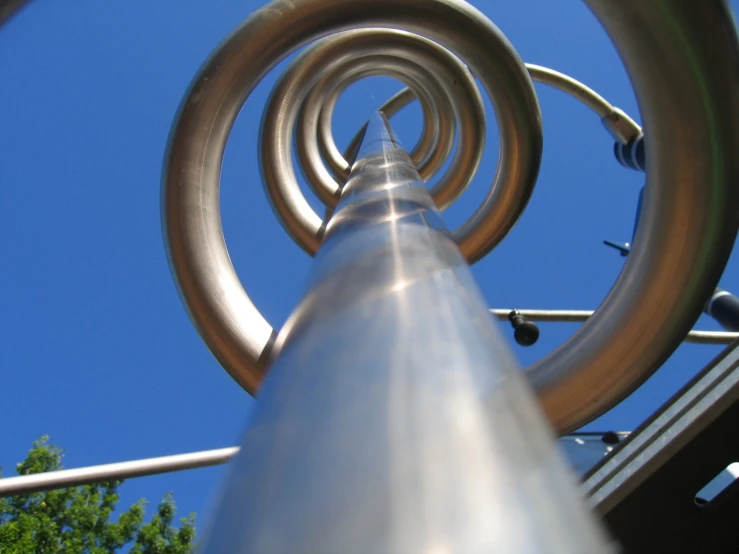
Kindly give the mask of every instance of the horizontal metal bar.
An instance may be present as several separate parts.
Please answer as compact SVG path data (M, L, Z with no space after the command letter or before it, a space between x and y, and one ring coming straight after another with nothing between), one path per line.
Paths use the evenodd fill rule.
M208 467L228 463L239 451L240 447L229 447L219 449L107 464L36 474L5 478L0 478L0 498L20 494L30 494L44 491L130 478ZM604 433L592 432L571 433L571 436L599 436ZM617 432L622 437L628 436L629 432Z
M4 478L0 478L0 498L14 495L27 494L115 480L120 480L219 465L229 462L239 451L240 447L228 447L226 448L152 458L63 470L46 473ZM572 437L585 436L602 436L603 432L577 432L567 435ZM616 432L624 439L630 432Z
M0 497L38 492L49 490L102 482L205 467L226 463L239 451L238 446L220 449L101 465L30 475L0 479ZM594 312L589 310L517 310L531 321L558 322L583 322ZM739 333L702 331L691 331L685 342L704 344L727 344L739 337ZM491 311L499 320L506 320L512 309L492 309Z
M532 321L553 322L583 322L589 318L594 312L591 310L550 310L514 309L527 319ZM499 320L508 320L508 317L513 308L506 308L502 309L491 309L490 312L494 314Z
M709 344L724 345L729 344L738 338L739 338L739 333L733 332L711 331L691 330L684 340L686 342L700 344Z
M585 322L594 312L591 310L552 310L518 309L517 311L527 319L531 321L548 322ZM717 345L729 344L739 337L739 333L733 332L691 330L685 338L684 342L699 344L719 344ZM490 312L496 316L499 320L507 320L510 313L513 309L491 309Z
M108 464L0 479L0 497L39 492L49 490L151 475L210 466L226 463L239 451L238 447L226 448Z

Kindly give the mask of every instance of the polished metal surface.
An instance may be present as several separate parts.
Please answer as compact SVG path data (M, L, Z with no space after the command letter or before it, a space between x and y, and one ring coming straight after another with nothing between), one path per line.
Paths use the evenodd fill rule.
M484 303L461 253L455 246L407 154L394 141L383 117L377 116L369 124L362 147L317 256L302 301L279 334L275 348L276 356L257 403L204 543L206 553L308 552L312 553L551 552L592 554L612 551L584 507L549 428Z
M618 141L628 142L641 130L633 120L581 83L547 68L524 66L504 36L474 8L454 0L276 0L249 19L210 59L187 93L171 135L164 178L164 224L172 266L189 312L212 352L242 386L254 393L272 355L277 358L245 443L256 447L241 456L210 545L228 542L297 551L326 546L322 551L399 550L484 550L597 552L600 539L567 483L569 479L534 403L482 304L465 264L486 255L516 223L533 190L541 152L541 123L531 78L560 88L592 107ZM737 210L739 83L737 38L727 3L719 0L661 2L586 0L611 36L633 81L649 137L645 139L649 173L637 244L607 300L565 345L526 371L558 432L578 427L607 410L646 379L681 342L719 278L739 226ZM286 227L307 252L320 251L305 299L278 338L244 292L229 260L219 216L218 181L225 142L240 106L267 71L295 49L334 32L346 32L317 43L292 70L296 74L316 64L298 88L282 82L295 104L273 95L276 118L263 148L265 182ZM424 107L425 129L413 155L424 176L430 178L451 153L455 130L460 133L453 165L428 196L411 161L385 141L366 142L357 169L345 185L349 165L330 138L331 108L349 80L376 74L381 65L405 82ZM596 472L586 484L595 504L604 510L676 451L739 394L735 348ZM479 161L479 152L464 145L481 142L485 132L472 75L480 79L491 96L500 125L501 157L494 183L484 203L459 231L446 232L433 203L444 208L464 190ZM211 465L231 458L235 448L0 480L0 495ZM329 222L307 212L286 166L295 122L300 136L298 156L314 177L311 184L335 214ZM26 3L12 0L0 7L0 25ZM437 75L460 76L461 92L445 87ZM698 330L686 336L707 341L726 338ZM390 104L395 111L413 98L403 91ZM351 54L328 59L349 45Z
M526 64L527 69L534 80L558 89L572 96L587 106L600 116L602 123L616 139L623 143L627 143L641 133L641 128L635 121L624 112L610 104L607 100L592 89L573 78L560 72L544 67L532 64Z
M441 168L451 152L458 127L460 131L454 159L430 192L437 206L444 209L464 191L477 170L485 141L485 116L483 104L472 75L460 60L436 43L413 34L391 29L362 29L334 35L318 42L290 65L274 88L264 114L261 135L263 143L262 157L266 188L283 223L293 236L301 232L294 227L301 217L288 199L303 197L294 172L290 172L292 158L289 147L294 131L292 124L300 113L299 129L296 138L298 157L306 179L327 206L334 209L347 177L349 162L339 153L331 134L331 113L341 92L355 81L376 74L394 77L411 85L418 93L424 113L424 124L420 141L410 154L423 179L428 180ZM324 164L321 150L331 152L333 164ZM305 203L306 209L310 209L320 228L321 218ZM338 181L328 170L338 169ZM290 210L283 214L282 206Z
M523 64L503 35L475 9L459 2L443 2L433 11L433 3L427 4L414 22L397 21L398 28L410 31L420 28L439 44L411 32L390 29L368 28L338 34L318 42L295 61L275 87L262 121L262 170L264 182L275 210L287 232L310 254L315 254L323 233L323 220L310 206L300 190L292 164L293 129L299 110L305 123L298 134L299 152L306 178L322 200L331 208L335 205L343 182L336 182L324 166L316 139L328 133L328 121L323 122L323 133L317 133L321 108L333 109L326 95L336 96L356 79L377 74L393 76L412 85L424 105L426 129L416 153L424 180L428 180L444 162L454 141L456 128L460 130L459 144L450 166L431 192L439 208L445 208L462 193L475 174L484 145L485 122L483 105L470 71L443 46L453 45L486 87L495 108L501 143L499 167L486 199L467 222L454 232L455 240L468 260L474 261L483 256L499 242L520 216L532 192L541 157L541 129L540 116L533 87ZM448 8L464 18L468 28L450 27L449 22L437 18ZM346 167L346 160L335 160L340 167ZM444 34L434 28L444 24ZM339 152L328 144L324 149ZM503 78L507 86L499 86Z
M75 469L62 470L46 473L4 478L0 479L0 498L7 496L32 493L75 486L158 474L204 467L226 463L239 451L237 447L212 450L108 464Z
M611 132L623 142L640 127L585 86L554 71L524 66L499 30L467 3L450 0L277 0L255 13L217 50L198 75L184 100L171 134L163 182L164 226L172 267L192 320L219 361L246 390L253 393L262 380L275 336L271 326L254 307L233 270L222 233L218 202L219 174L225 143L240 106L262 77L284 56L309 42L339 32L362 29L314 46L313 60L322 67L300 91L283 84L296 102L275 110L287 114L283 122L266 118L268 132L263 146L264 176L276 210L297 242L311 253L319 246L326 224L293 189L293 166L274 166L269 159L289 160L293 122L306 137L316 127L325 136L332 104L342 85L340 75L330 73L347 60L317 60L315 52L336 52L334 40L358 41L357 51L368 55L345 78L374 73L381 59L406 69L415 64L407 80L428 110L435 105L440 114L426 117L428 127L439 126L439 139L418 150L419 163L432 167L449 142L440 131L449 108L425 78L416 51L403 63L399 44L421 34L417 47L433 57L443 47L459 57L491 93L499 125L501 154L496 184L482 207L454 236L467 260L473 262L497 244L517 220L533 189L541 148L539 111L529 74L579 97L600 115ZM739 104L737 62L739 47L728 7L721 0L660 2L587 0L618 48L634 85L645 125L650 130L646 142L650 168L636 245L614 287L601 306L565 344L526 371L557 431L562 434L581 426L609 409L646 380L669 356L687 334L719 278L731 250L739 223L736 206L739 179ZM332 208L347 166L333 152L328 169L317 169L327 180L313 186ZM395 47L384 55L370 37L394 37ZM314 147L303 143L301 158L316 161ZM333 148L324 140L317 143L319 152ZM456 185L448 189L449 199L457 193ZM396 107L409 97L394 98Z
M549 68L527 63L525 66L533 80L552 87L570 95L588 107L600 117L603 124L615 139L625 144L641 134L643 130L631 117L620 109L614 106L598 93L586 85L570 76ZM410 88L403 88L378 109L390 117L404 107L420 97ZM343 166L341 162L342 159L334 145L333 150L328 150L325 155L327 164L336 172L342 171ZM319 140L324 143L331 141L328 137L330 133L330 120L321 122ZM354 138L352 144L361 137L361 129ZM420 175L425 179L424 172Z
M645 127L649 129L646 146L649 171L635 244L615 285L594 315L561 347L526 370L550 419L561 433L577 428L608 410L645 381L672 353L695 322L719 279L732 248L739 224L739 158L734 154L739 148L739 46L728 5L721 0L659 2L590 0L586 1L614 41L634 85Z
M529 321L550 322L584 322L592 316L595 311L589 310L551 310L529 309L515 309ZM684 337L683 341L688 343L703 344L728 344L739 338L739 333L735 332L709 331L699 330L692 330ZM513 308L497 308L489 310L499 321L508 321Z
M387 101L380 109L389 117L416 99L420 100L424 117L422 135L411 155L424 182L431 179L444 162L453 145L456 126L462 131L453 162L430 190L438 209L445 209L465 190L476 172L484 146L485 120L483 105L472 76L465 66L449 51L423 37L392 29L363 29L337 34L318 42L297 58L283 74L272 92L262 123L262 157L265 186L277 214L288 233L311 255L315 254L323 232L323 220L308 204L301 191L292 165L291 138L295 135L299 162L307 182L330 210L334 208L349 171L349 163L336 146L331 131L332 113L339 96L352 82L371 75L391 76L410 85ZM626 144L641 133L641 127L626 114L584 84L560 72L532 64L524 64L532 79L570 94L594 111L616 139ZM461 229L453 234L457 243L461 241ZM493 182L489 198L500 185ZM463 228L477 227L473 220ZM351 144L361 137L361 129Z
M714 331L692 330L684 337L684 342L698 344L724 345L732 343L739 337L739 333L735 332Z
M501 138L500 161L492 193L467 223L456 234L463 253L472 261L482 256L501 240L519 217L530 197L538 171L542 146L540 114L532 83L524 66L502 33L470 4L451 0L276 0L253 14L222 44L203 67L184 98L170 136L163 178L163 225L172 269L192 320L211 351L240 385L253 394L263 377L273 335L272 328L255 307L241 285L231 263L224 240L218 204L220 168L228 134L241 106L262 77L288 54L311 41L336 32L358 28L389 27L424 36L458 54L491 93ZM286 198L284 207L277 196L276 211L299 211L301 223L291 231L301 244L314 251L320 243L322 220L307 209L303 197ZM275 176L267 163L262 170L266 183L292 169L283 166ZM291 138L283 136L279 146L289 152Z

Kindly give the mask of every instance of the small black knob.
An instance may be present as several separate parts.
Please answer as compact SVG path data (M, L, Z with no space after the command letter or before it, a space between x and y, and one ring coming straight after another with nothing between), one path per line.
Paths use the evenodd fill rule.
M509 319L514 329L514 338L519 345L524 346L530 346L536 343L539 337L540 333L538 326L528 320L516 310L512 310L509 315Z

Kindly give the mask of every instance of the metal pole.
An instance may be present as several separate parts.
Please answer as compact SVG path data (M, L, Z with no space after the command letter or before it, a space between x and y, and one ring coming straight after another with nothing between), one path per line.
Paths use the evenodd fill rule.
M463 259L443 223L406 152L398 146L383 116L378 113L369 123L360 151L319 251L303 299L278 336L272 366L264 382L239 455L235 459L219 505L205 539L205 552L425 553L468 552L562 552L591 554L606 551L599 527L585 509L544 418L493 321Z
M0 479L0 498L18 494L26 494L81 485L111 481L216 465L228 462L238 451L237 447L220 449L100 465L45 473L21 476Z

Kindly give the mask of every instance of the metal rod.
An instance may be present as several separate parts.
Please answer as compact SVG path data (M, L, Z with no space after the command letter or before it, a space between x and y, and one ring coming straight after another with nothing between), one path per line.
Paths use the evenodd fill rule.
M600 529L584 506L537 403L487 309L465 261L447 231L411 160L393 137L384 117L378 113L369 123L360 151L315 261L303 299L278 336L269 373L263 384L239 455L234 459L221 501L204 541L204 552L319 552L323 554L377 552L562 552L591 554L604 551Z
M150 475L204 467L226 463L239 451L237 447L219 449L115 463L29 475L0 479L0 497L38 492L49 490Z
M9 496L34 493L96 483L181 471L224 464L230 461L240 451L239 447L228 447L226 448L122 462L55 471L50 473L26 475L0 479L0 498ZM604 434L600 432L575 432L564 438L591 437L599 437ZM629 436L629 432L616 432L621 437Z
M527 319L531 321L550 322L583 322L593 315L594 310L551 310L529 309L517 309L517 311ZM684 342L699 344L715 344L719 345L728 344L739 338L739 333L735 332L708 331L698 330L691 330L684 339ZM514 309L501 308L489 310L498 320L507 321L510 313Z
M698 344L727 345L739 338L739 333L733 332L711 331L691 330L684 340L684 342Z

